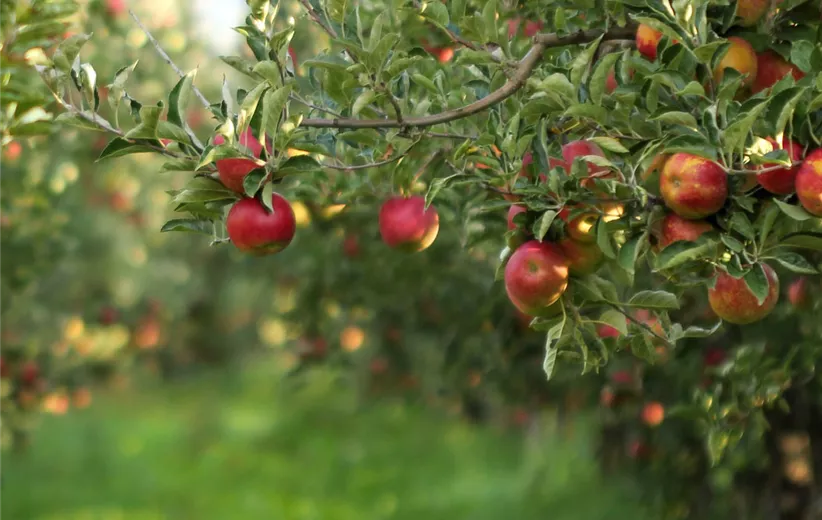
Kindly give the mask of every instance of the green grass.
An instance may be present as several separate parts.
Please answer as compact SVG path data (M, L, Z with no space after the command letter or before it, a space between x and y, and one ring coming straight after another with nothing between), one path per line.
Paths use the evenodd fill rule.
M268 519L301 520L454 519L646 519L628 489L599 480L584 435L565 442L549 432L526 440L520 434L477 428L445 418L441 413L421 410L390 401L364 406L332 375L318 372L301 388L288 388L268 371L257 368L249 374L212 376L100 396L90 409L43 420L28 451L3 456L2 517L7 520Z

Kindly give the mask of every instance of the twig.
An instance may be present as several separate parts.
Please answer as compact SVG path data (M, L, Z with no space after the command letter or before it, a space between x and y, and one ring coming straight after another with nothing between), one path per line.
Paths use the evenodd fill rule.
M403 121L402 110L400 106L398 101L391 91L387 88L384 87L380 89L386 94L389 101L394 109L396 118L398 123L403 127Z
M289 98L311 109L326 113L335 117L342 117L341 114L331 110L314 104L303 98L296 93L289 94Z
M658 339L664 342L667 347L671 347L673 346L666 338L661 336L650 328L648 325L632 316L628 313L623 310L620 306L615 304L611 302L605 301L606 304L619 312L625 316L629 320L644 329Z
M458 43L472 50L479 50L476 45L471 42L464 39L446 27L436 24L432 24L437 28L445 32L454 43ZM421 9L422 7L419 1L414 0L413 4L417 9Z
M342 171L354 171L372 168L381 166L395 162L406 156L415 146L421 142L421 138L414 142L403 152L382 161L360 165L340 166L325 163L321 166L331 169Z
M310 17L327 33L333 38L335 39L339 38L336 32L330 25L328 25L324 22L316 11L311 5L308 0L299 0L304 7L307 11Z
M524 84L542 58L542 54L547 48L586 43L594 40L604 35L606 39L622 39L633 33L634 29L630 27L614 28L608 31L595 30L581 31L571 35L561 36L554 34L539 34L534 37L534 43L529 51L520 61L514 74L503 86L484 98L459 108L423 117L405 119L401 125L397 120L381 119L373 120L341 118L329 119L305 119L300 126L319 128L376 128L427 127L464 118L483 111L505 100L519 90Z
M133 10L129 9L129 13L130 15L138 26L144 33L148 39L154 46L156 51L177 74L181 78L185 76L185 73L179 68L162 48L159 43L142 23ZM193 91L205 108L209 109L211 105L207 99L199 89L192 83L191 87Z

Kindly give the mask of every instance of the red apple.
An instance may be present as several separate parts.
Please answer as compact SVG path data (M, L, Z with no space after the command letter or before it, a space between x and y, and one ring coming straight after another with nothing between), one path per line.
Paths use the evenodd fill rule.
M726 358L726 354L724 350L720 348L716 347L708 347L703 355L703 366L710 367L717 366L723 362Z
M798 198L802 206L810 213L816 216L822 217L822 148L818 148L806 156L796 175L795 186Z
M687 220L673 213L665 215L661 223L658 244L660 248L664 248L673 243L679 241L695 241L703 234L713 230L713 226L709 223L703 220Z
M40 371L38 366L34 361L29 361L24 364L21 368L20 373L20 379L23 385L31 385L35 383L40 375Z
M605 157L605 155L600 147L595 143L585 140L576 140L568 143L562 146L562 153L563 159L567 166L567 170L570 171L570 167L576 157L592 155L594 156ZM589 176L596 176L601 177L604 173L608 172L608 168L596 165L588 160L587 165Z
M358 257L360 253L360 249L359 240L357 236L348 234L350 235L346 235L343 241L343 251L346 256L350 258L354 258Z
M789 286L788 291L788 298L791 304L796 308L802 309L807 307L810 302L809 287L808 289L809 282L806 277L802 276L793 281Z
M568 261L558 246L554 244L532 240L519 247L511 256L506 266L504 275L506 291L512 303L522 312L531 316L539 316L549 312L549 308L558 301L568 285L569 268Z
M597 245L592 243L588 243L578 242L570 238L563 238L558 244L569 263L569 270L571 274L582 276L590 274L596 271L603 259L603 253Z
M510 206L507 217L508 227L509 230L517 229L517 225L514 221L514 217L519 214L527 212L527 208L519 204L515 204Z
M296 228L296 221L294 213L288 201L278 194L272 193L272 212L269 211L261 202L253 198L244 198L233 205L228 214L226 221L226 227L232 243L241 251L257 255L263 255L276 253L282 250L290 244L295 234Z
M744 76L743 84L747 86L752 86L757 74L757 57L753 48L748 42L741 38L737 37L729 37L728 40L730 46L726 53L714 69L713 73L716 84L720 84L723 78L725 69L730 68L734 69Z
M121 16L126 12L127 8L126 1L124 0L105 0L105 4L106 10L109 15L113 17Z
M779 165L772 163L766 163L761 166L764 171L759 172L756 177L759 184L766 190L774 194L783 195L795 192L795 182L796 176L799 170L803 152L803 147L796 142L783 137L782 143L778 143L774 138L766 138L766 140L772 144L775 149L785 149L794 165L791 167L785 167L772 169Z
M299 65L296 53L293 48L294 47L289 46L287 51L293 63L294 71L295 75L297 75Z
M253 160L241 158L228 158L215 161L220 180L228 188L239 193L244 193L243 182L246 175L253 170L258 167ZM255 157L259 157L262 150L262 145L259 141L253 134L249 127L239 139L239 143L245 150ZM216 146L225 143L225 138L221 135L217 135L213 141Z
M615 398L615 393L611 388L606 386L601 389L600 396L600 404L605 407L610 407L613 405Z
M7 144L3 150L3 158L10 162L15 162L19 158L22 153L22 145L17 141L12 141Z
M660 191L667 207L683 218L690 219L700 219L715 213L721 209L725 202L728 194L728 182L726 172L716 163L708 159L694 155L680 152L673 155L666 161L660 176Z
M771 87L788 74L790 73L797 81L805 76L804 72L794 65L788 62L779 55L769 50L764 52L757 54L757 70L756 77L751 88L752 92L756 93Z
M636 40L637 50L644 56L651 60L655 60L657 56L657 46L662 37L662 33L659 31L645 24L640 24L637 29L636 36Z
M434 242L439 230L439 218L436 210L432 205L425 209L425 199L421 196L403 197L395 196L383 203L379 213L379 228L382 239L390 247L410 252L422 251L427 248Z
M611 378L612 382L616 384L623 385L628 385L633 383L633 377L629 371L625 370L619 370L612 373Z
M116 309L110 306L104 306L100 311L98 320L101 324L106 325L110 325L114 323L118 320L118 313Z
M641 415L642 416L642 420L647 426L655 427L662 423L664 419L664 407L661 403L654 401L644 404Z
M605 87L605 92L609 94L614 92L618 86L615 76L615 69L612 67L608 74L606 78Z
M543 22L539 21L529 20L524 24L523 32L526 37L530 38L536 35L543 27Z
M731 323L742 325L751 323L761 320L771 312L777 302L779 295L779 280L773 269L766 264L762 264L768 283L768 294L762 304L758 303L756 296L749 290L743 278L736 279L724 271L719 271L714 287L708 290L708 294L710 306L719 317Z
M610 325L606 324L598 324L596 328L598 336L603 339L612 337L615 338L621 335L620 331L616 328Z

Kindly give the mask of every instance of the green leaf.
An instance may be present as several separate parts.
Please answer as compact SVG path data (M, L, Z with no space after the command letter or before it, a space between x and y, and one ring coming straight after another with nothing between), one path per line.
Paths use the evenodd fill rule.
M811 58L815 47L813 42L806 40L798 40L791 43L791 48L790 61L805 73L811 73L813 70L813 66Z
M553 374L558 350L556 343L557 341L562 335L566 321L563 316L562 321L550 329L546 335L545 352L545 356L543 362L543 368L547 381L551 379Z
M712 62L713 57L719 49L725 50L725 47L730 47L730 43L725 40L716 41L701 45L697 47L693 50L693 53L700 62L710 66Z
M253 73L254 62L250 60L236 56L218 56L220 60L227 64L236 70L255 79L258 77Z
M376 92L370 89L366 89L357 97L352 106L352 110L351 111L352 115L357 115L361 110L369 105L373 102L376 97Z
M804 248L816 251L822 251L822 233L816 232L799 232L786 235L778 242L780 246Z
M256 112L259 102L268 90L269 86L266 82L260 83L245 96L239 110L237 124L237 134L242 136L248 127Z
M147 146L133 143L118 137L110 141L101 153L97 160L101 160L107 158L121 157L129 154L154 152L155 150Z
M755 231L748 217L743 212L736 212L730 217L729 224L730 229L739 233L749 240L755 240Z
M156 135L159 119L162 113L162 106L143 106L139 112L141 122L135 127L125 134L125 139L157 139Z
M773 199L773 201L783 213L794 220L801 222L815 217L807 212L803 207L789 204L777 199Z
M670 112L665 112L650 118L647 120L654 121L658 121L667 124L675 124L685 126L693 129L697 129L697 122L694 116L689 113L678 111L668 111Z
M671 269L680 265L706 257L712 257L716 250L716 242L710 240L703 243L698 242L678 241L671 244L662 250L656 258L655 267L656 271Z
M819 272L805 257L795 252L783 251L779 251L777 255L773 257L779 264L793 272L805 274L818 274Z
M767 121L772 124L771 135L778 135L782 134L788 122L791 118L797 105L807 90L807 87L793 87L784 90L772 97L771 106L766 116Z
M622 54L618 53L611 53L601 58L594 70L589 83L589 91L592 102L597 105L601 104L601 101L606 88L606 82L608 76L614 68L616 63Z
M597 221L596 228L596 241L597 245L603 253L606 256L611 259L616 259L616 254L609 232L607 224L604 220L601 219Z
M576 88L580 86L589 66L593 61L593 57L604 35L602 35L587 46L581 51L579 53L571 64L570 77L571 82Z
M217 189L183 189L172 198L171 203L176 204L199 203L226 200L232 200L237 198L236 194L217 185Z
M598 321L603 322L618 330L623 335L627 334L628 328L626 318L624 314L614 309L610 309L601 314Z
M643 234L632 237L620 248L618 255L618 263L624 270L630 273L634 273L638 255L647 238L647 234Z
M63 112L54 119L55 122L65 124L79 128L104 132L105 130L98 125L79 115L71 112ZM90 117L93 117L102 121L103 119L99 116L88 111L84 111L83 113Z
M500 253L499 258L499 262L495 271L495 281L503 280L504 276L505 268L507 263L514 251L510 248L506 246Z
M622 145L617 139L603 136L589 138L588 140L595 143L605 150L620 154L629 153L629 150Z
M749 108L742 117L738 118L727 127L722 133L724 144L727 150L736 151L740 150L744 145L753 126L759 118L761 113L768 105L769 99L766 99L753 107Z
M760 230L760 244L765 244L775 223L775 222L781 211L776 204L770 204L763 212L757 222L761 221L761 225L757 226Z
M680 308L680 302L676 295L672 293L664 291L653 291L647 290L636 293L629 301L626 305L630 307L640 308L654 310L675 310Z
M497 6L497 0L485 0L482 15L482 24L483 33L486 42L497 42L498 31L497 28L497 17L498 13Z
M243 179L243 185L244 193L249 197L254 197L259 190L266 175L266 172L264 168L256 168L248 173Z
M78 34L69 37L64 41L60 43L54 53L52 60L57 69L65 73L69 73L81 49L93 34Z
M769 282L761 264L757 264L745 274L743 278L747 287L757 299L758 305L762 305L768 295L769 289Z
M184 129L167 121L159 121L157 126L156 135L158 139L170 139L177 142L186 143L190 143L190 138Z
M732 236L727 234L722 234L720 237L721 241L732 251L738 253L742 252L745 246L738 240Z
M196 75L197 69L191 71L181 78L169 94L168 100L169 104L167 119L169 122L185 129L186 121L185 114L191 94L193 81Z
M294 156L281 163L277 171L277 176L280 177L287 175L314 172L321 169L321 164L311 156L303 155L301 156Z
M275 90L268 90L263 97L263 116L261 130L273 140L277 133L280 118L287 103L291 88L290 84Z
M209 235L213 234L213 224L210 220L192 219L172 219L165 223L161 228L161 232L168 232L177 231L201 233Z
M422 2L422 8L420 12L422 16L443 27L447 27L450 22L448 7L437 1Z
M257 75L265 79L271 86L276 88L282 84L281 73L280 69L277 63L270 60L266 60L256 64L252 70Z
M714 334L721 327L722 323L721 320L709 328L705 328L696 326L690 326L685 329L682 333L681 338L703 338L708 337Z
M196 171L197 162L193 160L185 158L168 159L161 167L160 172L191 172Z
M435 94L439 94L439 91L433 81L419 73L415 73L411 75L411 78L414 82L430 91Z
M554 220L557 214L557 212L553 210L547 210L542 215L534 224L533 229L536 240L542 241Z
M425 196L425 208L427 209L441 190L455 179L466 175L461 172L445 177L435 178L430 184Z

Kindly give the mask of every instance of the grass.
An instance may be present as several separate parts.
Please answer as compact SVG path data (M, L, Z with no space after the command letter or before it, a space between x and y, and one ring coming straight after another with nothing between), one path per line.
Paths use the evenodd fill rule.
M549 518L553 520L646 519L629 490L616 483L603 483L596 473L584 434L572 440L560 440L548 434L526 440L521 434L477 428L390 400L363 406L331 374L318 372L303 386L286 385L259 367L246 373L203 376L188 381L101 395L90 409L44 420L27 452L6 454L3 459L2 517L9 520L160 520L282 519L286 520L469 519L473 520Z

